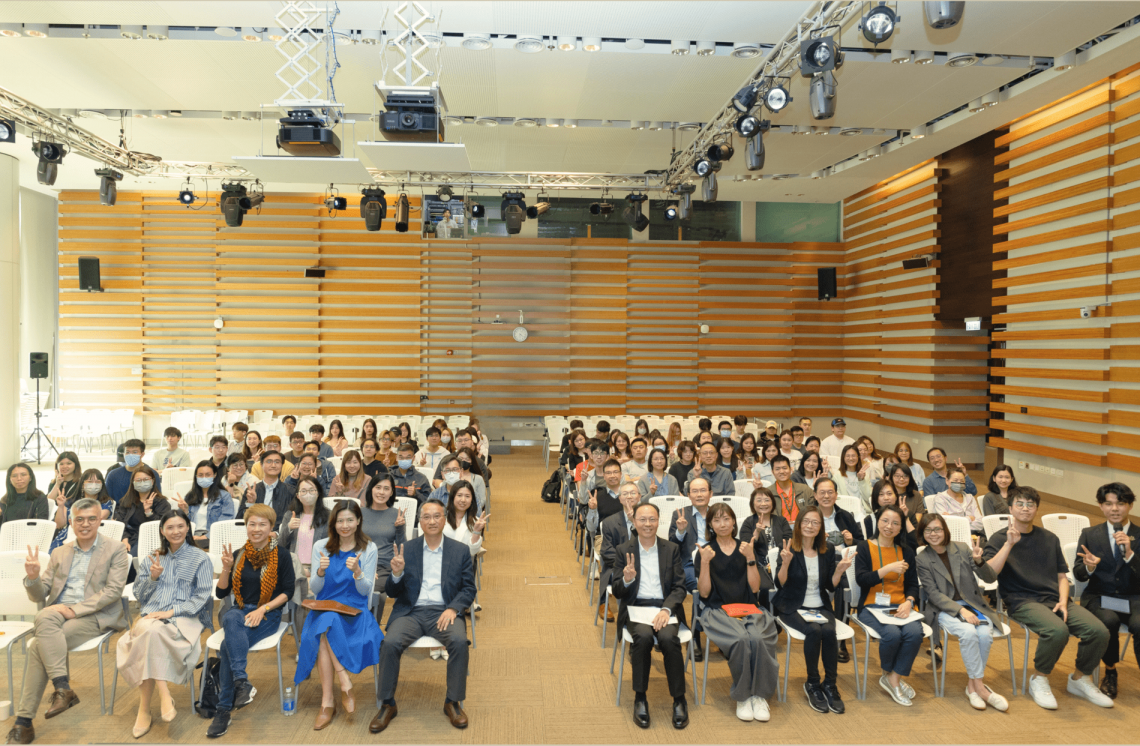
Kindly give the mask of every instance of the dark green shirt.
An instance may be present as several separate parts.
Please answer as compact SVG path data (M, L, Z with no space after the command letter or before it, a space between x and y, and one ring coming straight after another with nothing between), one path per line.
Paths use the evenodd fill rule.
M0 524L14 520L40 519L48 520L49 508L46 495L37 492L33 493L29 492L22 495L17 493L11 502L2 505L2 513L0 513Z

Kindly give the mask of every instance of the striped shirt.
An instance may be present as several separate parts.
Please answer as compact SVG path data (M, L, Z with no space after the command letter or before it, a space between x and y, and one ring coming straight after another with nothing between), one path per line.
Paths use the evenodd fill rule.
M213 568L208 554L202 550L185 543L175 552L157 557L163 569L157 581L150 579L150 557L140 558L140 569L134 584L134 593L139 602L141 614L172 610L175 616L198 618L204 626L212 628Z
M84 601L86 578L91 559L98 544L100 537L96 533L96 540L87 551L82 551L76 541L72 561L66 582L55 604L71 605Z

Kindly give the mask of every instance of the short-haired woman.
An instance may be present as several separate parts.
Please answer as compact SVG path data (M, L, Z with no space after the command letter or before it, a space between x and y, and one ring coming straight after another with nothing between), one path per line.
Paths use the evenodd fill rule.
M403 512L395 507L396 493L395 479L389 474L385 473L373 478L364 494L362 505L363 529L377 547L377 562L375 590L379 595L375 610L377 623L382 621L386 597L384 593L385 584L390 574L390 563L395 551L394 547L403 545L406 539L407 521Z
M310 586L318 601L335 601L365 612L354 616L333 611L311 610L306 617L302 632L294 681L298 685L308 677L314 666L318 667L322 693L321 706L313 726L315 730L322 730L331 723L336 713L336 702L333 688L335 675L342 691L342 704L347 713L355 712L355 700L351 693L352 681L348 672L355 674L379 662L379 648L383 636L373 614L368 612L376 575L377 547L362 530L362 513L357 503L341 499L333 507L330 519L331 530L327 538L313 543Z
M177 510L166 513L160 522L161 547L150 555L140 559L140 570L133 586L140 608L140 616L130 631L120 636L117 646L117 667L125 682L132 687L138 687L141 696L132 736L139 739L150 730L152 723L150 712L152 694L157 687L159 692L161 718L170 723L177 714L168 684L185 685L189 682L201 653L201 634L204 628L213 629L211 595L213 584L213 565L208 555L187 541L190 533L190 519L184 512ZM133 484L128 497L136 488Z
M694 565L702 610L699 615L702 629L727 657L733 683L729 695L737 703L736 716L743 721L769 721L770 713L767 701L776 689L779 669L775 653L778 631L770 615L761 612L755 604L756 596L764 584L771 588L771 579L758 563L753 544L736 539L738 521L730 506L725 503L717 503L710 506L706 518L707 544L700 548L698 560Z
M637 486L641 497L641 502L646 502L652 497L659 496L680 495L680 488L676 479L667 472L668 464L668 457L666 451L655 448L648 452L647 460L648 472L638 480Z
M690 439L683 439L677 443L676 448L677 460L669 467L669 474L677 481L678 485L682 485L688 480L689 476L695 465L697 454L697 447Z
M220 661L218 699L215 717L207 730L207 737L216 738L225 734L229 727L231 710L243 708L252 701L255 690L249 682L246 669L247 657L250 647L277 632L281 621L282 611L294 594L295 580L293 563L288 551L271 535L278 518L272 507L265 504L255 504L248 507L244 514L247 541L243 546L236 548L229 545L222 547L220 573L214 595L224 603L218 619L225 634L219 653Z
M970 531L976 535L980 535L984 532L980 513L974 496L965 492L966 484L966 475L965 471L956 467L950 467L946 476L947 489L935 495L933 503L935 512L945 515L963 517L970 521Z
M793 529L777 506L777 499L767 487L758 487L753 490L750 499L750 514L741 525L740 536L743 540L750 540L755 545L758 561L767 566L768 551L772 548L782 547L784 541L793 537Z
M918 530L918 543L928 548L916 556L918 579L927 595L927 603L936 610L934 635L940 626L958 639L960 650L969 680L965 692L972 708L985 711L987 704L1002 712L1008 711L1008 701L984 684L985 667L995 631L1001 634L1001 619L985 600L975 574L987 583L996 582L997 576L983 559L983 548L976 538L972 545L951 541L949 529L943 515L929 512L921 521Z

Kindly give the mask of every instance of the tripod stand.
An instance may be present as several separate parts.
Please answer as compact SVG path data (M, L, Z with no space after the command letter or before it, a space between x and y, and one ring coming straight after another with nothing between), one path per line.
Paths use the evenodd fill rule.
M35 414L36 422L36 426L33 430L27 437L21 447L21 453L26 449L33 436L36 440L36 464L42 463L41 434L51 450L55 452L58 458L59 453L50 439L40 426L40 421L43 413L40 410L39 387L39 377L36 380L36 409Z

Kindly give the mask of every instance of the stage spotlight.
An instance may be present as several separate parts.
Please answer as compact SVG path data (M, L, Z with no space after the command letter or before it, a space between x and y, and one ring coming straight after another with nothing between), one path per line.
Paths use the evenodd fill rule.
M680 220L689 220L692 210L692 192L696 190L694 185L685 185L688 189L681 194L678 206L678 216Z
M544 201L527 208L526 213L528 218L535 219L549 210L551 205L548 201Z
M116 182L123 180L123 174L110 168L104 168L95 170L95 174L100 177L100 204L107 206L111 206L115 205L117 197L117 191Z
M347 198L335 193L331 193L326 198L324 203L329 212L345 210L347 207Z
M755 84L750 83L739 90L732 100L733 105L736 110L743 113L752 109L755 104L758 93Z
M264 200L264 194L259 192L241 198L240 205L243 210L247 212L253 209L260 207Z
M604 202L595 202L590 204L589 210L592 215L600 215L607 218L614 210L614 206L612 203Z
M842 66L843 56L841 51L833 37L828 36L814 39L805 40L801 42L800 57L800 72L803 77L809 77L817 74L836 69Z
M196 196L190 187L189 180L184 189L181 190L178 195L178 199L180 203L189 207L190 205L194 204L196 200Z
M646 195L631 194L626 197L629 203L623 211L622 216L634 231L639 232L643 232L649 225L650 221L643 213L643 204L647 199Z
M484 206L477 202L472 202L470 206L470 213L472 218L484 218L486 214L486 211Z
M698 176L703 177L720 170L722 164L718 161L714 162L706 158L701 158L694 165L694 171Z
M828 71L820 75L813 77L810 86L810 106L813 119L820 120L830 119L835 113L837 86L833 71Z
M665 207L663 212L664 216L667 221L671 221L676 220L679 214L679 210L677 205L669 205Z
M362 197L360 201L360 214L365 223L366 230L372 232L379 231L383 220L386 216L387 207L384 191L378 187L364 187L362 191Z
M245 210L242 206L242 201L247 199L247 189L244 184L236 183L222 184L222 195L220 201L220 207L227 227L242 227Z
M37 179L40 184L51 186L55 183L58 173L58 167L67 153L60 144L44 141L34 142L32 150L38 155Z
M715 173L710 173L702 182L702 198L707 202L716 202L718 193L718 185Z
M933 29L939 30L951 28L959 24L963 16L965 5L965 1L927 0L923 4L927 24Z
M767 91L764 97L764 104L772 113L778 113L783 109L793 100L783 86L774 86Z
M734 154L734 148L728 143L719 143L709 147L706 154L711 161L716 162L722 162L730 160Z
M407 232L409 227L410 204L406 194L401 193L396 203L394 212L395 228L397 232Z
M745 165L747 170L752 171L757 171L763 169L765 163L766 153L762 136L757 136L749 139L746 145L745 156Z
M736 120L734 127L739 134L745 137L751 137L759 131L760 127L760 121L757 117L750 115L745 115Z
M453 196L453 192L451 187L447 185L443 185L437 189L437 195L441 202L449 202Z
M865 38L877 46L891 37L900 19L897 14L883 3L873 8L861 20L860 27Z
M525 203L525 195L521 192L507 192L502 195L501 214L507 226L508 235L514 235L520 232L522 223L527 219L527 207Z

